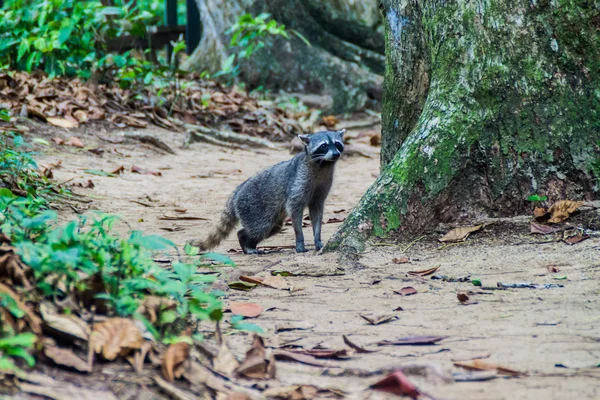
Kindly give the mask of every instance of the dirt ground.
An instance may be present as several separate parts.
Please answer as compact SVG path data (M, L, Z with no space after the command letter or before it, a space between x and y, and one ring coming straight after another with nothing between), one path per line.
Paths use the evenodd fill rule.
M377 353L355 354L351 359L330 361L327 368L284 362L277 362L278 381L283 384L307 384L344 390L349 398L384 398L364 389L395 368L410 364L425 366L427 373L408 376L419 388L437 399L600 399L600 368L591 368L600 363L600 283L599 239L595 237L572 246L561 242L539 244L527 232L527 218L520 218L497 222L459 245L441 246L436 240L445 227L413 242L371 246L357 261L344 261L336 254L316 255L314 251L298 255L288 248L253 257L227 251L240 248L234 234L215 251L229 254L239 267L224 269L229 282L243 275L267 276L275 269L299 275L284 278L298 290L287 291L258 286L249 292L230 290L223 282L219 287L228 291L228 300L257 302L267 311L252 321L264 329L270 345L290 343L307 348L319 345L343 349L342 334ZM87 195L94 201L77 205L85 214L96 210L120 214L132 228L163 235L182 246L187 240L204 236L217 220L226 200L234 187L262 168L291 157L288 150L232 150L199 143L182 150L184 136L152 128L144 131L157 135L176 150L176 155L164 154L148 146L132 142L114 144L98 139L93 132L115 139L120 131L102 132L90 126L76 135L90 148L103 147L103 154L53 144L38 158L41 164L62 161L62 168L55 171L55 179L71 183L94 181L94 189L73 188L77 192ZM357 156L343 158L338 165L334 184L323 218L344 217L356 203L378 174L379 157L375 151L372 158ZM485 381L456 382L452 374L465 374L452 363L481 358L528 374L519 378L501 376ZM481 278L485 293L471 296L474 304L461 305L455 293L482 290L469 282L452 283L407 275L408 271L428 269L440 265L436 273L456 277ZM440 335L448 337L432 346L377 346L375 342L413 335ZM490 290L498 282L563 283L561 288ZM242 357L250 343L250 336L237 333L226 337L235 355ZM292 227L262 244L267 246L294 245ZM127 172L117 177L101 177L83 173L84 169L114 170L122 164ZM398 318L380 325L371 325L359 315L388 314ZM310 329L275 332L278 326L308 322ZM129 173L132 165L162 173L162 177ZM322 232L326 241L338 227L340 223L327 223ZM417 294L404 297L393 292L407 286L415 287ZM163 220L164 215L202 217L206 220ZM312 232L310 227L304 228L308 247L312 248ZM396 265L391 259L407 256L412 262ZM65 131L47 134L67 139L72 135ZM60 218L73 219L73 211L63 210ZM548 273L547 265L557 265L560 273ZM174 210L188 209L183 215ZM553 279L565 275L567 280Z

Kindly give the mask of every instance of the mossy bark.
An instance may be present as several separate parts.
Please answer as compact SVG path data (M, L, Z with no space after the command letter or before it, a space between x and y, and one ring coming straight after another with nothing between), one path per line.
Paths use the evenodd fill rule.
M473 219L483 216L509 216L528 211L525 199L533 193L548 195L549 200L597 198L599 193L600 159L600 10L593 2L572 0L474 0L439 1L435 0L381 0L386 24L387 61L383 105L383 126L382 173L328 244L327 248L361 252L369 236L386 236L392 232L415 233L433 227L438 223ZM428 85L413 82L424 79L428 78Z
M240 79L251 89L261 86L268 89L306 92L329 96L332 104L330 112L343 113L366 107L378 107L381 100L381 88L385 66L384 37L377 29L377 21L373 15L378 15L376 0L359 1L349 0L339 0L325 3L314 0L232 0L224 3L216 0L197 0L204 28L202 41L186 63L186 68L201 71L217 72L233 50L228 47L229 37L225 31L243 14L248 13L255 15L268 11L277 22L297 31L309 40L311 47L291 33L289 40L278 38L268 38L265 47L253 54L252 58L241 63ZM357 20L359 12L364 12L367 21Z

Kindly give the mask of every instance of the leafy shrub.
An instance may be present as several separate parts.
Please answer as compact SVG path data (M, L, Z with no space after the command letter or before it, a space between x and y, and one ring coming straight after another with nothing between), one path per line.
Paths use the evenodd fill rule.
M42 69L51 77L59 75L77 75L89 78L96 62L106 55L105 40L127 34L144 35L147 26L158 23L156 16L132 2L116 1L116 6L104 7L100 1L52 0L39 1L33 0L6 0L4 6L0 11L0 68L24 70L30 72L37 69Z
M75 295L86 306L96 305L99 311L112 315L133 316L142 320L157 339L166 339L176 336L186 324L204 320L219 321L222 317L222 307L218 292L211 292L210 285L217 277L197 273L198 264L174 262L171 270L163 268L153 261L151 252L175 247L174 243L157 235L144 235L138 231L132 231L127 238L112 232L120 217L100 213L92 218L58 224L56 212L48 209L45 201L30 194L26 197L17 197L9 189L5 188L0 191L0 232L9 237L18 255L31 268L37 297L56 300ZM175 308L160 310L158 320L148 321L140 310L150 295L174 302ZM8 147L0 151L0 159L5 159L8 152L18 159L31 157L30 153L19 153L18 149ZM21 177L34 173L35 165L32 160L13 171ZM233 264L229 258L220 255L220 263Z

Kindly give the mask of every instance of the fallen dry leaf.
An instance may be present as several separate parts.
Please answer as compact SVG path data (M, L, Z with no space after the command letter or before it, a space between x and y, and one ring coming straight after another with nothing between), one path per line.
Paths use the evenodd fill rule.
M410 259L407 257L402 257L398 258L393 258L392 261L395 264L399 264L410 263Z
M22 261L20 257L15 252L13 246L3 245L0 249L0 253L4 253L0 257L0 278L9 279L11 283L22 286L27 289L31 288L32 286L27 277L27 272L29 269Z
M312 349L290 350L291 353L301 354L309 356L320 359L345 359L349 358L353 355L354 351L350 350L342 349L341 350L337 349L313 348Z
M553 265L548 265L547 268L548 272L555 273L556 273L560 272L560 270L557 266Z
M337 390L325 389L321 389L314 386L306 385L293 385L295 386L272 387L265 390L262 394L265 398L283 400L304 400L321 399L344 398L344 393Z
M227 376L231 376L234 372L240 365L238 361L233 354L224 341L223 340L220 347L216 357L214 357L212 361L214 370Z
M314 328L315 324L310 323L306 321L291 321L289 322L277 323L275 326L275 333L287 331L298 330L306 330Z
M413 287L407 286L409 287L404 287L398 291L394 290L394 293L404 296L408 296L413 295L417 293L417 290Z
M283 350L278 349L273 351L273 354L276 360L294 361L300 363L313 366L322 367L329 367L333 365L328 362L318 360L311 356Z
M474 359L474 360L462 362L455 362L454 365L468 370L494 370L501 374L509 375L514 376L526 375L525 373L509 368L479 359Z
M190 350L190 344L183 342L170 344L164 355L161 370L163 376L168 382L173 382L175 378L179 378L183 375L184 369L184 362L189 358Z
M333 223L340 223L345 221L345 218L331 217L326 222L326 224Z
M128 355L132 350L141 348L144 342L141 332L135 325L132 320L123 318L111 318L103 322L95 325L90 340L90 346L95 353L101 353L106 360L113 360L119 355Z
M75 122L64 118L56 117L46 117L46 121L51 124L55 126L60 127L67 129L75 128L79 125Z
M579 231L577 234L564 239L564 242L570 245L573 245L581 242L590 238L590 236L588 235L583 234Z
M391 340L384 340L376 343L379 345L429 345L436 344L442 340L447 338L449 336L409 336Z
M457 293L457 299L462 303L469 301L469 296L465 293Z
M41 315L47 330L53 336L58 336L72 340L81 340L86 341L89 339L90 329L86 322L72 314L67 315L59 314L54 304L47 302L42 302L39 307Z
M555 203L548 209L548 212L551 216L548 222L551 223L559 223L565 220L584 203L580 201L562 200Z
M548 225L542 224L534 220L532 220L530 224L530 233L533 234L538 234L545 235L554 233L559 231L563 228Z
M408 274L412 275L423 276L427 276L434 273L435 272L440 268L440 265L425 270L413 271L409 271Z
M416 388L400 370L395 371L376 383L370 386L371 389L403 396L407 396L417 400L422 393Z
M263 279L261 283L262 285L281 290L289 290L293 287L281 276L277 275L275 276L269 276Z
M163 173L154 171L146 170L134 165L132 165L131 170L132 173L136 173L150 175L157 176L161 177Z
M256 303L248 302L230 302L230 307L232 314L241 315L248 318L254 318L259 316L263 311L263 307Z
M43 352L45 356L52 360L55 363L59 365L68 367L73 368L81 372L91 372L91 368L87 361L86 361L74 354L72 350L64 348L60 348L55 346L44 346Z
M265 349L263 339L257 335L254 335L254 339L250 349L247 352L245 358L236 371L237 374L244 377L254 379L271 379L275 378L276 372L275 360L273 354L269 351Z
M65 144L65 145L79 148L83 148L85 147L83 143L79 138L75 137L71 137Z
M388 315L372 316L359 314L360 317L367 321L371 325L378 325L392 321L398 319L398 316L394 315Z
M125 169L123 165L122 165L118 167L117 168L110 172L110 174L112 174L116 175L124 173Z
M77 187L92 189L95 187L95 186L92 180L90 179L89 178L85 184L81 182L74 183L72 186Z
M453 229L447 233L441 238L438 240L441 242L454 242L465 241L471 233L481 230L485 226L482 223L481 225L465 227L460 227Z
M535 207L533 213L535 218L540 218L546 215L548 212L545 208L539 207Z
M6 295L14 300L15 305L22 311L24 312L24 319L27 323L32 332L39 336L42 335L42 326L40 318L32 312L29 308L11 288L4 284L0 283L0 292ZM20 332L24 329L19 329Z
M369 350L350 341L346 335L343 335L343 339L344 343L354 350L358 353L371 353L378 352L381 350Z
M51 139L54 143L55 141L55 144L59 145L63 145L65 143L63 139L59 137L54 137Z

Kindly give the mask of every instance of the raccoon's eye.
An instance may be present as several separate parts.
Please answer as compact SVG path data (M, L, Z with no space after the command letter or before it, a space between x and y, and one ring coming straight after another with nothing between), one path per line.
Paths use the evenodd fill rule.
M335 145L338 151L342 152L344 148L343 144L339 143L341 142L336 142Z
M329 146L328 145L327 143L323 143L318 147L321 149L325 149Z

